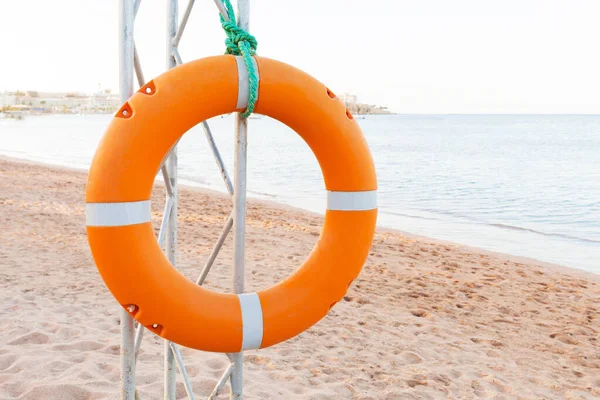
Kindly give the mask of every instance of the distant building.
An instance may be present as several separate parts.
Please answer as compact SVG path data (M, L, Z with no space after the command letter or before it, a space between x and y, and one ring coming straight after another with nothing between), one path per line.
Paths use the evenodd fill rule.
M19 104L18 99L19 95L15 92L4 92L0 94L0 107L7 107L14 106L18 104Z
M119 94L112 94L109 92L103 91L105 92L98 92L88 97L86 106L88 110L92 110L98 112L111 112L115 111L121 106L121 102Z
M346 106L357 104L358 102L357 96L352 94L351 94L346 93L339 96L338 96Z
M69 113L86 111L89 112L113 112L117 110L121 104L120 99L118 95L112 94L108 91L103 91L90 95L76 92L64 93L41 92L35 91L19 91L15 92L6 92L0 93L0 108L7 108L30 109L40 112L48 112Z

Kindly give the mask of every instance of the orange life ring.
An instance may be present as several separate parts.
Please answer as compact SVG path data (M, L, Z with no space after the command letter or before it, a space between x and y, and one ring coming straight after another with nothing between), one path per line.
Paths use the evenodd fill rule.
M305 263L290 277L264 291L239 295L217 293L199 286L188 280L172 266L160 249L150 219L150 199L154 179L168 151L186 131L203 121L216 116L245 109L247 100L247 77L242 59L228 54L197 60L171 69L145 85L124 104L113 119L99 145L89 172L86 193L86 221L89 244L99 272L114 297L145 327L164 338L188 347L206 351L227 352L269 347L303 332L324 317L335 303L341 300L350 284L358 275L368 255L375 229L377 214L376 194L377 182L373 160L360 128L342 102L326 87L307 74L286 64L262 57L255 57L259 74L259 92L255 112L277 119L297 132L313 151L321 167L327 191L328 205L320 238Z

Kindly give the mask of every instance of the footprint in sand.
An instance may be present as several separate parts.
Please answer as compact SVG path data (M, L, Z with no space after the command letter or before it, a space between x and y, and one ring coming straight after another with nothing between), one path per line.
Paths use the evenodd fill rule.
M104 347L104 345L100 343L92 341L81 341L72 344L64 345L57 345L53 346L53 350L64 351L74 350L77 351L94 351Z
M3 385L2 387L3 393L7 393L10 395L9 399L13 399L20 398L18 397L30 387L24 383L20 382L15 382L13 383L8 383Z
M56 331L56 337L60 339L68 339L79 336L80 335L80 331L81 330L64 327L59 327Z
M578 341L569 334L556 333L550 335L550 338L558 340L566 344L574 345L578 345L580 341Z
M421 318L430 316L429 315L429 313L427 311L419 309L415 309L417 310L412 310L410 311L413 316Z
M413 352L406 351L401 353L399 357L401 362L405 365L408 364L418 364L422 362L424 362L423 361L422 357L417 354Z
M0 356L0 371L2 371L6 370L12 366L17 359L18 358L16 355L8 354L6 355Z
M37 344L46 344L50 342L49 336L39 332L31 332L20 337L8 343L8 345L16 345Z
M47 363L43 366L43 370L47 371L54 374L58 374L63 372L73 366L73 363L68 363L63 361L57 360L56 361L52 361L48 363Z
M206 360L206 366L211 369L214 370L220 371L224 369L227 363L226 364L225 360L220 357L217 357Z
M119 379L120 371L119 367L115 365L109 364L102 362L96 362L96 367L97 369L103 377L106 377L114 380L115 379Z
M79 372L78 377L80 380L85 382L93 380L96 377L87 371L84 371L80 373Z
M79 386L64 384L62 385L41 385L33 388L22 396L21 399L26 400L53 399L54 398L64 400L78 400L90 398L92 394L91 392Z
M103 351L104 353L114 355L119 355L120 353L120 346L118 345L108 345ZM140 355L141 357L143 354L143 349L139 349L141 350ZM145 354L144 357L146 357Z
M218 380L205 377L201 377L194 380L192 384L194 391L198 393L204 393L208 394L212 392ZM224 393L229 389L224 388L218 393Z
M89 354L83 353L78 353L68 359L69 362L77 364L85 362L89 357Z

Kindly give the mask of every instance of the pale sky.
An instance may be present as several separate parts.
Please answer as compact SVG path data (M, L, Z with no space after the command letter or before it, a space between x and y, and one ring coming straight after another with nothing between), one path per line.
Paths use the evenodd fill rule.
M250 30L258 39L258 54L283 61L303 69L338 93L351 92L358 95L360 101L387 106L400 113L600 113L600 0L251 0ZM0 90L97 91L98 85L118 91L118 0L0 0ZM145 75L148 80L165 70L166 0L143 0L136 22L135 35ZM184 61L224 52L224 36L220 26L217 10L212 0L197 0L180 47ZM180 1L180 16L188 2Z

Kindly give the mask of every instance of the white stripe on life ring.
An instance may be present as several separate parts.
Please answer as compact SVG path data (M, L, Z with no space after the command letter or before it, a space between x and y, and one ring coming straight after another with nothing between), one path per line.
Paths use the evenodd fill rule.
M258 349L262 346L263 332L263 317L261 304L257 293L247 293L245 294L239 294L238 297L240 302L242 317L243 333L242 350Z
M124 226L145 223L151 221L151 203L149 199L144 201L109 203L86 203L86 226Z
M248 107L249 85L249 78L248 71L245 64L243 56L235 56L236 61L237 65L238 75L238 96L236 108L239 109L245 109ZM251 56L254 67L256 73L257 79L260 83L260 77L257 63L255 58ZM257 93L257 101L258 99L258 91Z
M358 191L352 192L330 191L327 192L327 210L352 211L359 211L372 210L377 208L377 193L376 189L371 191Z

